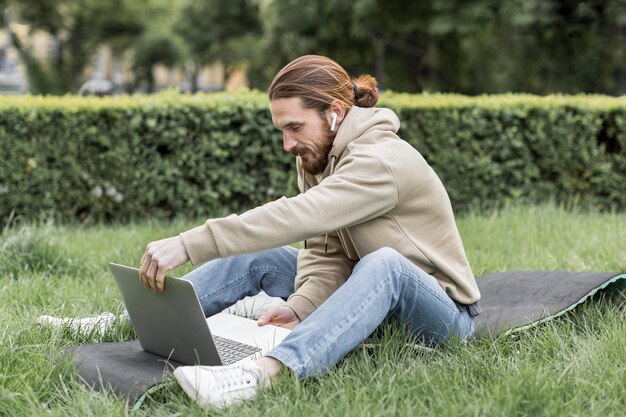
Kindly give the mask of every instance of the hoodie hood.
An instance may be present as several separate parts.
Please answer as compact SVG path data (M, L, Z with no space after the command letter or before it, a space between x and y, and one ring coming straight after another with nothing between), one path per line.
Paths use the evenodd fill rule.
M335 160L339 159L346 149L349 144L355 139L365 136L374 131L390 131L396 134L400 127L400 120L392 110L384 108L364 108L353 106L344 119L339 128L328 156L329 161Z

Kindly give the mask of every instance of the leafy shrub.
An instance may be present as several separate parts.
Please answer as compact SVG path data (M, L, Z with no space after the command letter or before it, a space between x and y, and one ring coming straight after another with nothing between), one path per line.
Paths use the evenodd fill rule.
M294 157L282 151L281 134L273 127L265 95L257 92L187 95L169 92L152 96L95 97L9 97L0 99L0 194L0 217L6 217L13 211L24 218L36 218L44 211L64 219L121 221L148 216L161 217L203 217L241 211L284 195L293 195L297 192ZM396 110L402 122L400 135L418 149L440 175L457 211L471 206L500 204L507 201L553 199L560 201L572 200L601 209L622 209L626 204L626 99L597 96L543 97L520 95L487 96L474 98L452 95L415 95L386 93L380 104Z
M457 210L477 205L484 206L519 200L536 201L550 199L603 209L623 209L626 205L626 98L613 98L601 96L559 96L541 97L526 95L503 95L472 98L454 95L415 96L406 94L388 95L384 103L396 109L403 123L401 135L412 143L425 157L441 177Z

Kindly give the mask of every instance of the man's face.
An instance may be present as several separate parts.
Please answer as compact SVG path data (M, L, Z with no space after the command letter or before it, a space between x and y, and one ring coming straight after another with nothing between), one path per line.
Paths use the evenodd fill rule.
M315 176L324 171L328 162L328 154L332 146L334 133L330 131L328 121L321 116L316 110L303 107L299 97L277 99L270 101L270 108L273 123L283 134L283 146L286 151L301 157L303 170Z

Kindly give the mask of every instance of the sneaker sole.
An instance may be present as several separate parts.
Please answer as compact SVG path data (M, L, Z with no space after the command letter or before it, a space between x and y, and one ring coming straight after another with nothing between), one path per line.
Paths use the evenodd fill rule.
M198 392L189 380L183 367L179 367L174 370L173 374L179 385L188 396L194 401L198 402L199 400L198 396Z

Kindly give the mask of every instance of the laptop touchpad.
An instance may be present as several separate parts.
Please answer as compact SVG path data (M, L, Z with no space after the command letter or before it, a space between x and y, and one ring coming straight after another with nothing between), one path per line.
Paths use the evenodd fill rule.
M261 348L262 350L267 351L278 345L290 332L291 330L271 325L259 326L254 322L247 323L243 323L234 327L223 333L223 336L239 342L244 343Z
M259 326L255 322L251 321L244 323L238 324L238 325L228 329L227 331L223 332L224 336L238 341L240 340L244 340L267 333L267 331L271 331L271 327Z

